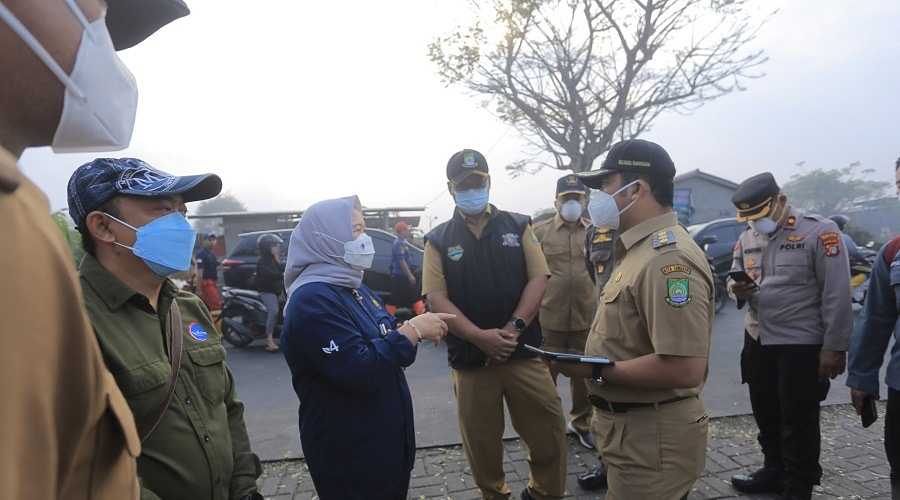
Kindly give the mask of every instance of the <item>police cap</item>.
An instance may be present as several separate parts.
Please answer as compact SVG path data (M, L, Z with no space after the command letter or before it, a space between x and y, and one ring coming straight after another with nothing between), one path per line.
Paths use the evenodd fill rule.
M574 174L569 174L557 180L556 197L566 194L579 194L586 195L588 190L581 180Z
M599 189L605 176L615 173L623 173L628 172L651 176L674 178L676 171L673 161L665 149L656 143L640 139L630 139L614 144L602 162L600 168L588 172L577 174L586 185L592 188Z
M737 221L742 222L756 220L767 216L771 210L771 202L780 192L780 188L771 172L766 172L749 178L741 183L732 197L732 202L737 209Z
M487 162L484 156L478 151L471 149L464 149L454 154L447 163L446 171L447 179L454 184L458 183L469 176L473 174L484 176L488 176L489 172Z

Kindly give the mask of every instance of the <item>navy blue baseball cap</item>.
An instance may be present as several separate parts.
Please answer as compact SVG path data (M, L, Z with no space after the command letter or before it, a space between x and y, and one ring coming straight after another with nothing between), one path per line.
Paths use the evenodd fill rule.
M186 176L174 176L154 168L142 160L131 158L98 158L79 167L70 178L68 185L68 204L70 216L78 227L82 225L87 215L118 195L126 195L153 198L180 194L185 202L199 201L215 197L221 192L222 182L219 176L214 174L206 174Z

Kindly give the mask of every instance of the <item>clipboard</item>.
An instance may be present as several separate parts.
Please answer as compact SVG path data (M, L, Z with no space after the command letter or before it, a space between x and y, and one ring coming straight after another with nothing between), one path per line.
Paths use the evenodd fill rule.
M540 349L527 344L523 344L526 349L535 353L546 359L563 363L576 363L592 365L607 366L613 366L615 362L605 357L599 356L588 356L576 354L551 352Z

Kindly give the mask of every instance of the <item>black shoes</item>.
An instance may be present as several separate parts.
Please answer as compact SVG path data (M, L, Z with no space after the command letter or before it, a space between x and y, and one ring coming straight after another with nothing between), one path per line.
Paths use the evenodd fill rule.
M601 462L594 470L577 477L577 482L581 488L587 491L594 491L608 488L607 476L605 468Z
M527 487L526 488L526 489L522 491L521 496L520 495L521 500L535 500L533 496L530 493Z
M745 493L781 493L784 489L782 469L774 467L764 467L750 474L739 474L732 477L731 482L734 488L740 492Z
M790 484L780 498L780 500L810 500L812 496L813 485L804 485Z
M575 434L579 441L582 446L589 450L596 450L596 445L592 433L589 431L581 431L573 427L570 422L567 426L567 431L570 433Z

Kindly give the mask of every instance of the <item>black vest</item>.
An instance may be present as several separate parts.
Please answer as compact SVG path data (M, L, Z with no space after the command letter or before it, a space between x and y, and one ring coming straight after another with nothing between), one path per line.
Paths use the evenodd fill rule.
M525 255L522 246L523 235L530 222L530 218L523 215L499 210L491 206L492 216L483 231L480 239L475 239L458 210L451 220L440 225L426 236L426 240L437 249L441 256L449 299L476 325L481 329L502 328L510 321L528 281ZM450 334L446 338L450 365L457 369L485 366L488 360L487 356L474 345ZM533 353L523 348L523 343L537 347L543 342L539 323L535 319L519 337L519 345L510 358L534 357Z

